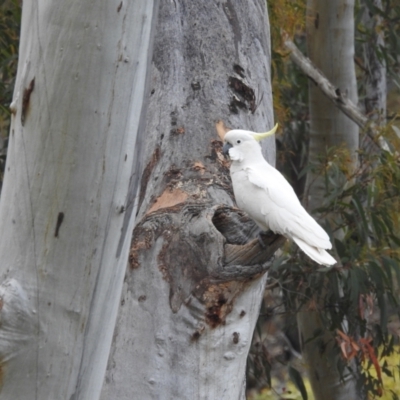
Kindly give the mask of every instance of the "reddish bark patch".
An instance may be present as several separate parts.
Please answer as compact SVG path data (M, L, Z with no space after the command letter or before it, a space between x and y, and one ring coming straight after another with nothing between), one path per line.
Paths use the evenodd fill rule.
M204 282L205 286L205 290L202 294L201 299L205 306L206 310L205 315L205 319L208 325L212 328L216 328L217 326L225 324L226 317L232 310L235 299L244 289L245 282L231 281L232 282L214 283ZM196 289L201 291L201 284Z
M191 341L193 342L198 340L203 332L205 331L205 326L202 326L198 328L191 336Z
M22 126L24 126L27 114L28 114L30 99L31 93L33 92L35 85L35 78L33 78L30 82L28 87L24 89L22 101L21 122Z
M215 126L218 136L223 142L225 134L231 129L227 127L223 121L220 120L216 122Z
M142 250L146 250L150 249L153 243L153 236L151 231L138 226L134 231L129 254L129 264L131 269L135 269L140 266L139 259L139 252Z
M167 256L169 252L169 247L173 248L171 241L172 236L170 230L166 231L164 231L162 235L164 239L164 243L159 253L157 258L158 262L158 267L165 281L171 283L171 278L170 276L168 267L169 261Z
M222 171L221 171L223 176L229 177L229 174L230 161L224 156L222 152L223 144L220 140L212 140L211 143L212 148L211 149L211 156L209 157L212 162L216 162L222 167ZM229 178L229 182L230 182L230 178Z
M154 203L151 207L147 214L157 211L161 209L171 208L186 201L188 197L187 193L177 188L171 190L167 188L161 195L161 196L156 199Z
M185 128L182 126L177 128L171 129L171 135L180 135L185 133Z
M195 161L192 166L192 168L196 171L200 172L201 175L203 175L206 169L204 165L204 164L199 161Z
M207 311L205 315L207 323L213 328L217 327L218 325L223 324L224 320L223 319L224 314L221 307L217 306L218 305L214 305L212 306L207 308Z
M164 262L163 264L162 262L158 264L158 267L165 281L171 283L171 280L169 274L168 267ZM165 252L168 246L166 246L168 245L164 246L158 258L160 260L162 259Z
M182 182L182 174L181 170L173 166L163 175L165 176L165 180L168 185L168 186L170 189L174 187L174 185L180 182Z
M140 188L139 201L138 205L139 209L143 201L148 183L149 179L154 168L156 166L160 159L161 155L161 151L159 147L156 147L149 162L145 168L143 173L142 176Z

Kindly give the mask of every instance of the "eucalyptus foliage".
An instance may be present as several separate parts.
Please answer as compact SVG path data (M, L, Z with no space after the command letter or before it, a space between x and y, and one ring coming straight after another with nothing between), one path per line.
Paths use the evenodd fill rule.
M17 68L19 36L20 29L21 11L20 2L17 0L2 0L0 7L0 191L2 184L3 174L6 156L7 139L10 123L10 113L9 106L11 102Z
M337 367L342 374L348 373L351 365L350 361L355 359L360 371L357 375L361 386L371 394L382 395L382 373L398 380L400 367L388 364L387 357L398 351L398 332L391 328L391 323L398 320L400 284L400 141L396 132L400 131L396 124L398 117L393 110L388 110L389 120L380 133L389 142L392 153L379 150L377 145L366 139L359 151L359 165L354 173L347 170L349 154L342 148L327 148L315 164L308 163L308 134L309 122L307 93L308 89L307 79L290 60L281 43L281 37L283 30L293 37L299 47L305 52L305 4L304 0L282 1L270 0L268 4L270 13L273 48L274 96L276 118L284 128L284 135L279 139L277 166L291 182L300 197L304 196L304 178L310 170L324 176L326 197L318 209L312 211L320 220L334 241L334 250L339 261L338 265L329 271L321 269L316 272L316 266L311 264L292 248L276 259L269 279L281 290L282 307L291 320L303 304L314 305L336 343L337 352L341 354ZM366 10L372 15L382 16L382 23L375 29L382 29L386 46L374 49L387 67L391 79L390 87L398 86L400 42L400 4L392 0L384 0L381 10L370 0L357 4L356 15L356 62L358 66L358 82L361 98L363 94L363 79L367 71L363 69L360 43L367 43L376 32L369 31L362 23L361 15ZM262 342L256 342L249 359L249 374L260 378L262 382L271 383L271 358ZM317 346L321 344L322 332L315 332L313 340ZM262 315L260 321L260 327L264 320Z

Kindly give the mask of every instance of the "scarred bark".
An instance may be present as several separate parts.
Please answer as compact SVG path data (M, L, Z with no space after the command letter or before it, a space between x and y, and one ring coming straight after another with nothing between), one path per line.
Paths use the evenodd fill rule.
M222 144L216 133L216 122L222 119L228 127L263 131L273 126L270 79L270 49L268 23L264 1L254 0L244 2L217 2L208 0L200 2L173 1L161 3L155 45L146 133L143 138L143 168L138 217L132 240L130 264L126 275L117 327L102 398L185 399L243 399L246 359L256 321L271 255L285 241L278 236L265 237L266 249L260 248L255 238L256 227L245 215L234 208L228 165L221 152ZM274 162L274 142L271 138L266 144L265 152L270 162Z

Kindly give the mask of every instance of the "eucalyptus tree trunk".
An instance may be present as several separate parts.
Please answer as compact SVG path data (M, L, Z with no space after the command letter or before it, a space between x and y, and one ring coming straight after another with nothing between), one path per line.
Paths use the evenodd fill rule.
M11 110L13 114L4 183L0 206L0 317L0 399L99 399L103 381L127 262L132 224L127 201L128 195L137 185L135 144L144 96L154 5L152 1L111 2L107 0L92 2L76 0L64 1L24 1L18 72Z
M354 0L334 0L327 2L323 0L307 0L307 44L309 57L335 87L357 104L357 88L354 65ZM309 371L309 375L315 398L319 400L356 399L361 397L356 389L356 381L354 376L349 374L345 375L343 383L337 367L337 358L341 357L334 347L335 341L334 336L326 330L326 326L319 314L324 303L320 303L316 310L306 304L302 309L298 317L299 328L303 345L303 352ZM348 167L350 171L357 166L357 151L359 143L359 130L357 125L332 104L314 84L310 81L309 89L310 127L309 162L318 162L318 157L326 153L327 149L333 146L339 146L349 151ZM325 192L324 178L310 172L307 177L305 202L310 211L321 206ZM324 332L318 339L310 340L318 330Z
M363 45L365 81L365 97L364 101L365 109L365 113L371 118L375 119L382 124L386 124L386 101L387 95L386 66L383 55L384 41L384 34L382 16L368 8L367 2L363 1L364 5L363 22L367 32L368 39ZM370 3L375 7L382 9L382 0L374 0Z
M137 222L133 235L129 267L126 274L121 303L102 399L244 399L246 360L258 314L266 277L264 272L277 241L261 252L257 239L244 246L254 231L254 224L233 206L233 197L227 162L222 155L216 129L223 129L222 120L228 127L263 131L273 126L270 68L270 44L268 20L264 1L254 0L239 2L206 0L192 2L177 0L161 2L153 55L150 95L145 137ZM273 139L267 141L266 156L273 164L275 148Z

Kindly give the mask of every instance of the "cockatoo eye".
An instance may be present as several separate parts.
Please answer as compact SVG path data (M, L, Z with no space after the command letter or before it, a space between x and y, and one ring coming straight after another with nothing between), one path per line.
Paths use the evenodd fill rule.
M236 143L239 144L241 143L241 140L239 138Z

